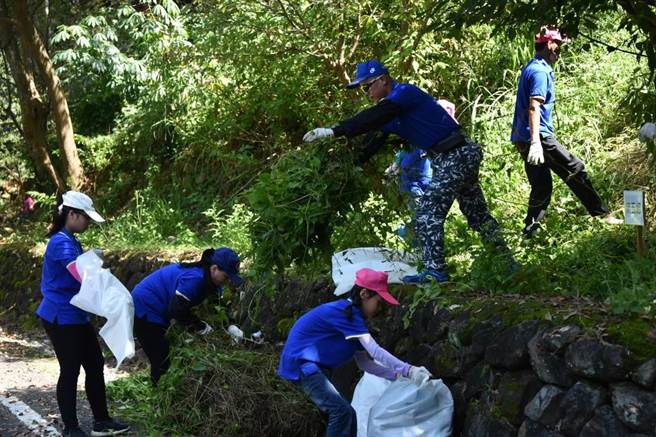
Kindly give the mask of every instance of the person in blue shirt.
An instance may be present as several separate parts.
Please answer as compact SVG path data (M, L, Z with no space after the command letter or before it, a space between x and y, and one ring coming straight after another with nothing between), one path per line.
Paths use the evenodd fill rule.
M322 138L337 136L353 137L365 133L375 131L399 136L416 148L426 150L430 157L433 174L430 184L418 203L416 212L417 234L423 247L423 264L425 270L418 274L405 277L406 282L448 281L448 273L444 247L444 224L449 210L456 199L471 228L477 231L485 241L499 248L507 257L513 270L517 266L501 235L500 226L490 214L479 181L479 168L483 155L481 147L463 133L460 125L433 97L414 85L393 80L384 65L375 59L357 65L355 79L346 87L351 88L361 86L375 105L362 111L332 128L317 128L305 134L304 141L309 142ZM374 154L385 142L378 137L374 143L368 143L364 148L366 154Z
M420 149L414 149L409 151L403 150L397 152L395 161L399 172L399 188L401 193L409 195L411 199L418 200L424 193L427 189L432 177L432 168L424 150Z
M552 68L559 56L561 46L566 40L557 28L544 25L534 39L536 54L523 69L519 81L512 127L511 140L522 156L527 177L531 186L528 209L524 224L523 235L529 239L538 232L551 199L552 189L552 171L557 174L581 201L591 216L602 217L606 223L617 224L622 222L611 216L608 207L603 203L589 179L583 162L557 141L552 118L556 98L554 72Z
M172 318L201 335L210 334L212 327L192 313L192 308L200 304L209 296L221 297L224 285L228 282L239 286L243 281L239 274L240 257L231 249L223 247L218 249L208 249L204 251L199 261L191 263L181 263L168 265L152 273L136 285L132 293L135 311L134 333L152 365L150 372L152 381L155 385L170 366L169 354L170 350L165 334Z
M418 149L411 150L401 150L396 153L395 160L385 171L385 175L389 177L398 175L399 179L399 191L402 196L407 197L407 204L411 214L410 222L401 224L396 231L398 235L410 244L414 244L410 236L410 232L414 232L415 224L415 216L416 205L428 186L432 177L432 169L430 165L430 161L427 157L425 151Z
M95 210L91 199L83 193L72 191L64 193L48 233L49 241L45 250L41 284L42 300L36 311L53 346L60 368L56 392L57 401L64 426L64 436L84 436L88 435L79 427L76 411L77 382L81 365L85 371L85 390L94 418L92 436L103 436L119 434L129 431L129 427L110 417L108 413L103 370L104 360L95 331L90 322L90 314L70 304L71 298L80 291L81 279L76 267L76 258L83 253L82 247L75 234L84 232L88 228L90 221L103 222L104 220Z
M369 332L364 320L378 315L383 304L400 305L388 290L388 275L384 272L364 268L356 272L355 284L348 299L341 299L318 306L301 316L291 328L281 356L278 371L279 376L300 385L305 393L319 409L328 415L327 437L355 437L357 433L357 420L355 412L348 401L341 395L329 379L330 372L354 358L359 369L393 381L399 376L408 377L419 385L433 375L424 367L416 367L400 360L378 345Z

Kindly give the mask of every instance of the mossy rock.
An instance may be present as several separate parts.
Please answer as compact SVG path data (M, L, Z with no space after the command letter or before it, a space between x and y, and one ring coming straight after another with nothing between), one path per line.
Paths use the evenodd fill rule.
M621 321L608 327L608 332L611 337L613 342L624 346L628 348L634 356L635 360L641 362L656 357L656 340L650 334L655 328L654 322L638 318L634 318Z

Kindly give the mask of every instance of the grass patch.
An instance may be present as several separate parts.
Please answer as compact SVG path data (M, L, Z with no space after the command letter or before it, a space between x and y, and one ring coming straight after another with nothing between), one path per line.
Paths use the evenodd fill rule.
M278 357L271 349L249 350L231 344L224 333L215 333L204 339L179 332L173 335L172 366L156 388L152 387L145 372L109 384L108 393L113 402L115 413L135 423L144 435L180 435L251 436L255 435L280 436L304 436L319 435L325 425L320 413L294 385L276 376Z

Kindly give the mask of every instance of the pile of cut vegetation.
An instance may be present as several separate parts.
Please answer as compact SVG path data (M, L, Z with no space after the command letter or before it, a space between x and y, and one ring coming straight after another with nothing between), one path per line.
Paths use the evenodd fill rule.
M265 271L275 268L279 273L292 263L303 265L319 260L324 264L328 262L333 251L330 242L331 231L341 215L366 198L367 193L361 168L357 164L358 152L353 150L353 146L340 142L320 141L283 154L273 165L269 172L262 173L248 194L249 205L257 217L250 224L256 270Z
M320 435L326 427L320 412L309 402L298 388L277 376L278 355L270 348L265 346L256 350L248 350L243 346L230 344L222 332L205 338L191 337L185 334L178 336L172 349L172 366L156 388L151 388L143 374L112 383L109 389L114 404L120 405L116 414L134 422L143 431L151 433L158 430L168 435L253 436L307 436Z

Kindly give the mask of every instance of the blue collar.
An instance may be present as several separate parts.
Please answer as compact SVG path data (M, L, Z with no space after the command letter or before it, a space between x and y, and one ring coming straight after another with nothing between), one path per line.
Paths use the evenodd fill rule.
M399 84L397 81L393 80L392 83L392 85L390 91L386 96L381 99L381 101L388 98L389 96Z
M62 227L58 233L62 233L63 234L70 239L76 240L75 236L64 227Z

